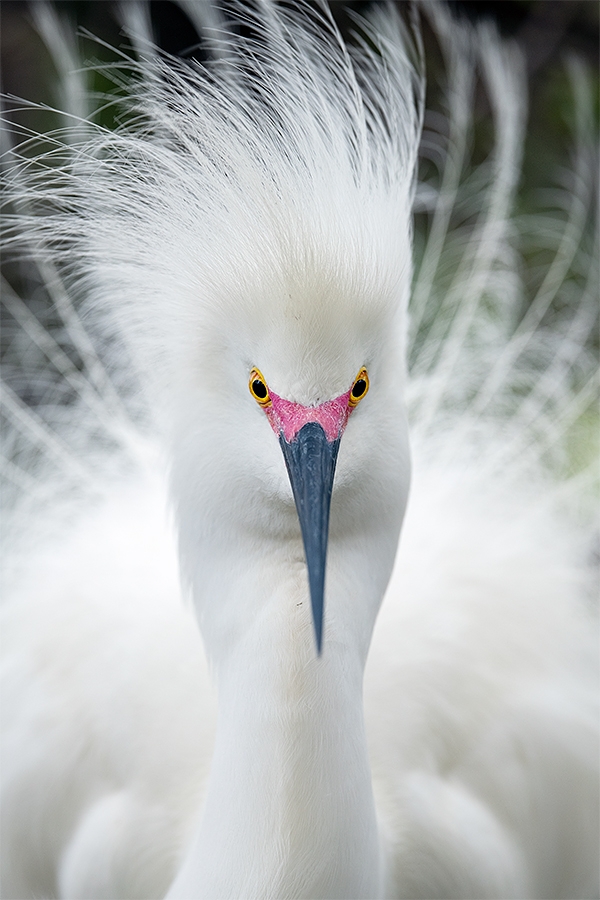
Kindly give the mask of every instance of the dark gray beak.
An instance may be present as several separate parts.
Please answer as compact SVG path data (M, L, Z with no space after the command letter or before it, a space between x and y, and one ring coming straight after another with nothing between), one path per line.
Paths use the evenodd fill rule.
M329 442L322 426L316 422L309 422L303 426L293 440L289 443L281 433L279 438L290 480L301 528L306 558L313 619L318 654L321 654L324 601L324 592L330 506L336 462L341 438Z

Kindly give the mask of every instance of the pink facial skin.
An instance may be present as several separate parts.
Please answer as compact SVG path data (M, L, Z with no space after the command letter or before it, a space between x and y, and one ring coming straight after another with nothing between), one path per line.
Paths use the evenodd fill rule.
M306 406L287 400L270 391L271 404L264 409L273 430L278 437L281 433L288 443L292 442L302 427L309 422L318 422L325 432L328 441L332 442L341 436L346 426L352 407L349 406L350 390L336 398L313 407Z

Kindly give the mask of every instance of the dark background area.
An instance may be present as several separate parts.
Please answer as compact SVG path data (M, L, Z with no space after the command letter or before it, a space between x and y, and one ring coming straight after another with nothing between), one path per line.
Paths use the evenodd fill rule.
M484 18L493 19L504 36L516 38L526 52L529 70L533 74L554 60L557 54L566 49L575 50L597 67L599 58L599 4L594 0L444 0L456 13L474 21ZM158 42L167 52L183 55L198 40L191 24L181 9L169 0L151 0L150 6ZM115 3L110 0L55 0L54 5L84 28L110 43L118 42L119 32ZM2 0L0 7L2 18L2 51L7 73L19 59L19 41L27 39L27 24L21 21L27 18L28 7L39 0ZM350 9L360 14L365 13L378 0L333 0L331 7L341 24L347 24L346 10ZM22 52L21 61L26 59Z
M515 39L524 50L531 86L536 87L567 52L575 52L586 60L594 70L598 71L600 33L599 29L600 5L594 0L445 0L455 14L476 21L483 19L493 19L503 36ZM3 91L29 97L28 87L38 92L46 80L40 69L40 48L30 24L29 6L39 0L2 0L0 7L2 30L2 65ZM150 7L157 42L165 51L177 55L202 57L202 47L198 48L199 37L184 12L171 0L151 0ZM117 3L112 0L55 0L54 6L76 25L112 45L124 45L117 14ZM352 26L347 10L360 14L366 13L378 0L333 0L331 7L344 32ZM407 3L399 0L398 5L406 8Z

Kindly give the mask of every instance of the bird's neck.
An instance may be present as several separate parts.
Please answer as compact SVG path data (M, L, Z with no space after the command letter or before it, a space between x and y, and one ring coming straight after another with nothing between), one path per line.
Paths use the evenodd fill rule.
M320 658L316 654L313 636L304 604L308 602L304 571L298 566L297 584L275 593L265 605L249 633L237 641L225 665L218 666L219 717L214 756L203 815L188 856L169 896L182 898L297 897L379 897L379 848L362 710L363 661L339 641L329 639Z

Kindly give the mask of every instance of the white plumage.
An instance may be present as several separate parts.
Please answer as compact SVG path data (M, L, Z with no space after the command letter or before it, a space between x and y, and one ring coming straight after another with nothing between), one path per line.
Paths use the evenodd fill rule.
M27 244L64 324L59 343L8 293L8 309L79 399L29 410L7 387L5 408L13 423L6 470L25 488L12 516L15 539L4 617L2 804L3 897L120 898L584 898L597 896L598 732L585 473L561 479L570 423L578 421L596 392L585 347L594 319L594 266L584 263L579 219L569 216L556 255L524 319L515 317L523 293L510 230L524 119L518 56L484 27L473 33L429 7L453 87L441 190L422 184L416 203L432 220L414 289L412 327L406 314L411 284L411 207L422 112L419 40L391 10L380 11L351 58L330 19L261 3L248 20L256 36L214 39L219 62L209 71L161 59L139 37L133 111L117 133L82 124L47 153L44 166L16 165L8 172L15 215L6 244ZM247 390L249 373L256 365L276 395L311 409L348 391L363 365L371 387L350 418L341 440L331 506L322 655L316 654L301 531L284 460L266 416ZM497 140L488 161L461 187L473 78L479 66L494 114ZM566 283L581 296L566 325L545 326L544 312ZM575 68L580 116L579 182L586 174L584 75ZM408 419L412 430L412 486L400 550L393 564L409 486ZM129 24L143 31L145 7L128 5ZM37 21L46 38L61 32L45 11ZM550 246L557 219L534 223ZM440 156L444 140L428 131L429 147ZM391 575L366 666L372 629ZM78 351L83 363L75 366L64 345ZM32 357L41 378L51 371ZM186 8L202 19L201 3Z

